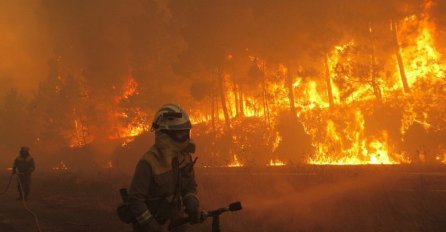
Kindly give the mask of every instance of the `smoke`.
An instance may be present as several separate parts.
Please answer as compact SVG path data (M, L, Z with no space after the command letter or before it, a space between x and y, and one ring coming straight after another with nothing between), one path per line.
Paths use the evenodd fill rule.
M6 92L13 88L18 88L29 97L36 88L39 82L47 77L47 60L52 52L48 39L48 35L45 25L40 21L38 13L39 5L39 1L1 1L0 4L0 90L0 97L4 96Z
M394 210L400 209L399 213L410 214L397 206L398 190L407 186L401 183L405 177L401 175L396 175L378 167L373 171L365 173L359 168L355 170L338 168L322 167L319 173L318 168L285 174L267 175L260 173L231 173L213 175L205 173L198 176L202 208L212 209L237 200L242 202L243 207L242 211L222 215L222 227L229 231L353 231L362 230L354 227L364 228L391 227L399 220L391 216ZM210 190L219 194L207 194ZM202 231L211 223L201 227ZM383 223L376 226L372 223Z
M174 85L181 79L171 70L174 64L184 65L183 69L191 68L191 56L197 62L211 68L224 62L224 57L229 53L247 56L246 51L286 63L296 59L305 62L310 54L316 54L330 47L346 34L356 33L362 30L367 30L367 25L372 21L377 24L388 24L388 20L401 14L401 9L405 9L405 14L422 1L315 1L281 1L272 3L268 1L227 1L211 4L206 1L194 1L190 2L137 0L127 1L73 1L42 0L29 2L22 1L2 2L1 8L0 29L2 36L0 42L2 53L0 57L0 81L5 83L2 87L2 92L14 86L25 92L35 91L40 81L48 76L48 59L60 59L60 72L65 75L70 74L86 79L92 94L101 101L106 100L113 93L113 86L120 86L125 79L132 76L141 82L142 92L149 96L153 87L162 85L186 91L188 86ZM169 97L168 91L164 92L161 87L161 95ZM190 56L179 55L186 53L194 54Z

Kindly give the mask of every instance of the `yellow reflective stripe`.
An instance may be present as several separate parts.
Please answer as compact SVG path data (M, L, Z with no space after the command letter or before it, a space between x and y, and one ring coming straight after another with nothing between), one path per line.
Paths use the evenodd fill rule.
M197 198L195 199L199 200L198 195L195 193L191 193L193 192L189 193L183 196L183 198L192 197Z
M146 211L141 214L141 215L136 218L139 224L143 224L147 222L152 216L150 212L148 211L150 210L146 210Z

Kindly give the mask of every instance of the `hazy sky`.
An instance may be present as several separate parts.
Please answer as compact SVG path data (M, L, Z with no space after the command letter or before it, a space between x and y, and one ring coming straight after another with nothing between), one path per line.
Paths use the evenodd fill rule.
M0 94L3 95L5 91L13 87L18 87L25 92L30 92L34 90L40 80L46 77L48 68L47 63L52 51L48 43L48 33L43 23L39 20L37 6L41 2L37 1L16 0L12 1L2 0L0 3Z

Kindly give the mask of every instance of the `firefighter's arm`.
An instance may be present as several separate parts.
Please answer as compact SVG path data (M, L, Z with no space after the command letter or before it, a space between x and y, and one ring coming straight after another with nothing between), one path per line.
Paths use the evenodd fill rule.
M160 226L152 216L151 212L147 207L146 202L148 198L148 194L152 177L152 172L149 164L143 160L140 160L137 165L131 184L129 191L129 196L128 201L130 209L138 224L147 231L160 231Z
M181 168L181 174L183 183L184 183L181 194L182 194L183 198L188 198L186 197L192 196L198 199L197 192L197 184L195 178L194 166L197 159L193 160L191 155L187 154L186 156L185 154L185 161L183 161L187 164L185 166Z
M14 160L13 166L12 169L12 173L15 174L17 173L17 160Z
M195 174L194 169L195 159L193 162L191 155L187 155L187 160L188 164L181 170L182 174L183 180L184 185L182 189L182 195L184 204L186 209L186 213L188 214L191 219L193 223L198 223L200 219L199 214L200 216L199 207L199 199L197 193L197 184L195 178Z
M35 163L34 159L31 159L30 163L31 161L30 173L34 172L35 170Z

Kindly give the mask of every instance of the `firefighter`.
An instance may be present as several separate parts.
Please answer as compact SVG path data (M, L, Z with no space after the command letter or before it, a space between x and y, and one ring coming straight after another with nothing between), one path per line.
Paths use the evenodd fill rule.
M31 183L31 175L32 173L35 169L35 163L29 152L29 147L22 146L19 152L19 156L15 159L13 166L13 171L12 169L13 174L17 174L18 178L18 188L19 196L16 200L20 200L24 199L27 202L30 191Z
M196 159L192 160L191 154L195 151L195 145L191 143L190 136L191 123L187 113L177 105L173 104L167 104L162 106L155 116L152 125L152 130L155 134L155 143L143 156L137 164L135 172L130 186L128 202L130 211L136 220L133 226L135 232L156 232L167 231L167 225L169 221L173 221L178 218L187 216L191 219L191 223L196 223L201 222L201 213L199 210L199 200L197 194L197 185L195 179L193 166ZM184 231L188 228L185 226L174 229L174 231Z

